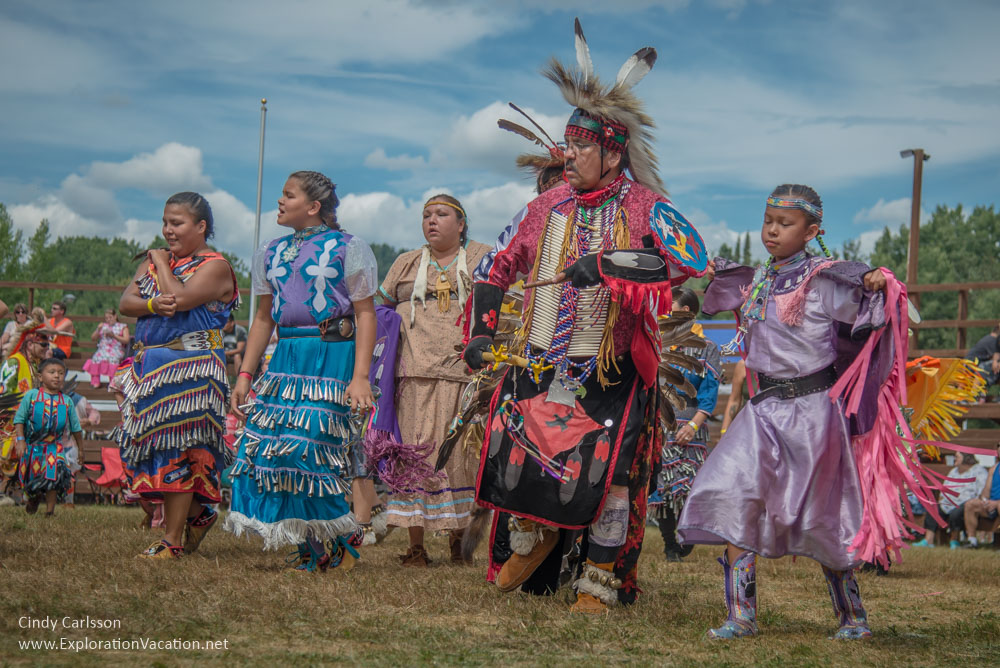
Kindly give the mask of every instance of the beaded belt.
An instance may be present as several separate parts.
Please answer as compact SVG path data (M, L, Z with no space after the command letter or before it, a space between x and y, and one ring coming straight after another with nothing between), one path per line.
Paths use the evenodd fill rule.
M786 379L771 378L762 374L757 374L760 389L750 400L755 405L769 397L775 397L781 399L789 399L808 395L829 389L836 383L837 374L833 364L815 373L801 377Z
M217 329L190 332L162 344L144 344L140 342L135 343L136 354L146 349L161 348L183 351L194 351L217 350L224 348L222 331Z

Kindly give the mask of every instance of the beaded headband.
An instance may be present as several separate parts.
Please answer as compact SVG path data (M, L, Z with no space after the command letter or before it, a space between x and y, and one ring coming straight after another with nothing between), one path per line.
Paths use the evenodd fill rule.
M598 118L577 107L573 112L565 130L565 135L579 137L615 152L622 153L627 149L629 136L626 126L611 120Z
M822 221L822 208L802 199L786 199L770 196L766 200L767 206L778 208L793 209L800 209Z
M467 219L467 215L463 208L459 206L449 202L440 200L433 200L426 203L424 207L425 209L429 206L434 205L442 205L450 207L458 211L461 215L462 219Z

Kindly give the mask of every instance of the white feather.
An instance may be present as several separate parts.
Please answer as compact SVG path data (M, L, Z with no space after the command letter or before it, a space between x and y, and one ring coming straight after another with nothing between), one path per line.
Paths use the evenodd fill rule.
M620 88L631 88L641 80L651 69L656 60L656 50L650 47L644 47L627 59L620 69L617 75L615 87Z
M590 54L589 47L584 36L581 25L578 18L575 21L575 45L578 65L583 75L585 81L589 80L593 75L594 72L592 60Z

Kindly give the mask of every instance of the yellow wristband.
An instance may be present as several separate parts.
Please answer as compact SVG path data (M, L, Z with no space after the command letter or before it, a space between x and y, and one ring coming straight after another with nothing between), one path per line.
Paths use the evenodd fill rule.
M153 307L153 297L152 297L147 300L147 301L146 305L149 312L155 314L155 311Z
M727 430L725 429L721 429L720 434L721 436L721 434L725 434Z
M699 428L698 424L693 420L692 420L687 423L687 424L693 431L697 432Z

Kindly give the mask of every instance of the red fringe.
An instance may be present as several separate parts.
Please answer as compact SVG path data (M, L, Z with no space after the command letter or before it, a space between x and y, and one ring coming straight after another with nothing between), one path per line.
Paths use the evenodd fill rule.
M671 283L667 281L656 283L638 283L608 276L600 269L603 251L598 252L598 269L603 283L611 293L611 299L619 305L620 310L638 313L649 307L650 297L665 292L669 295Z

